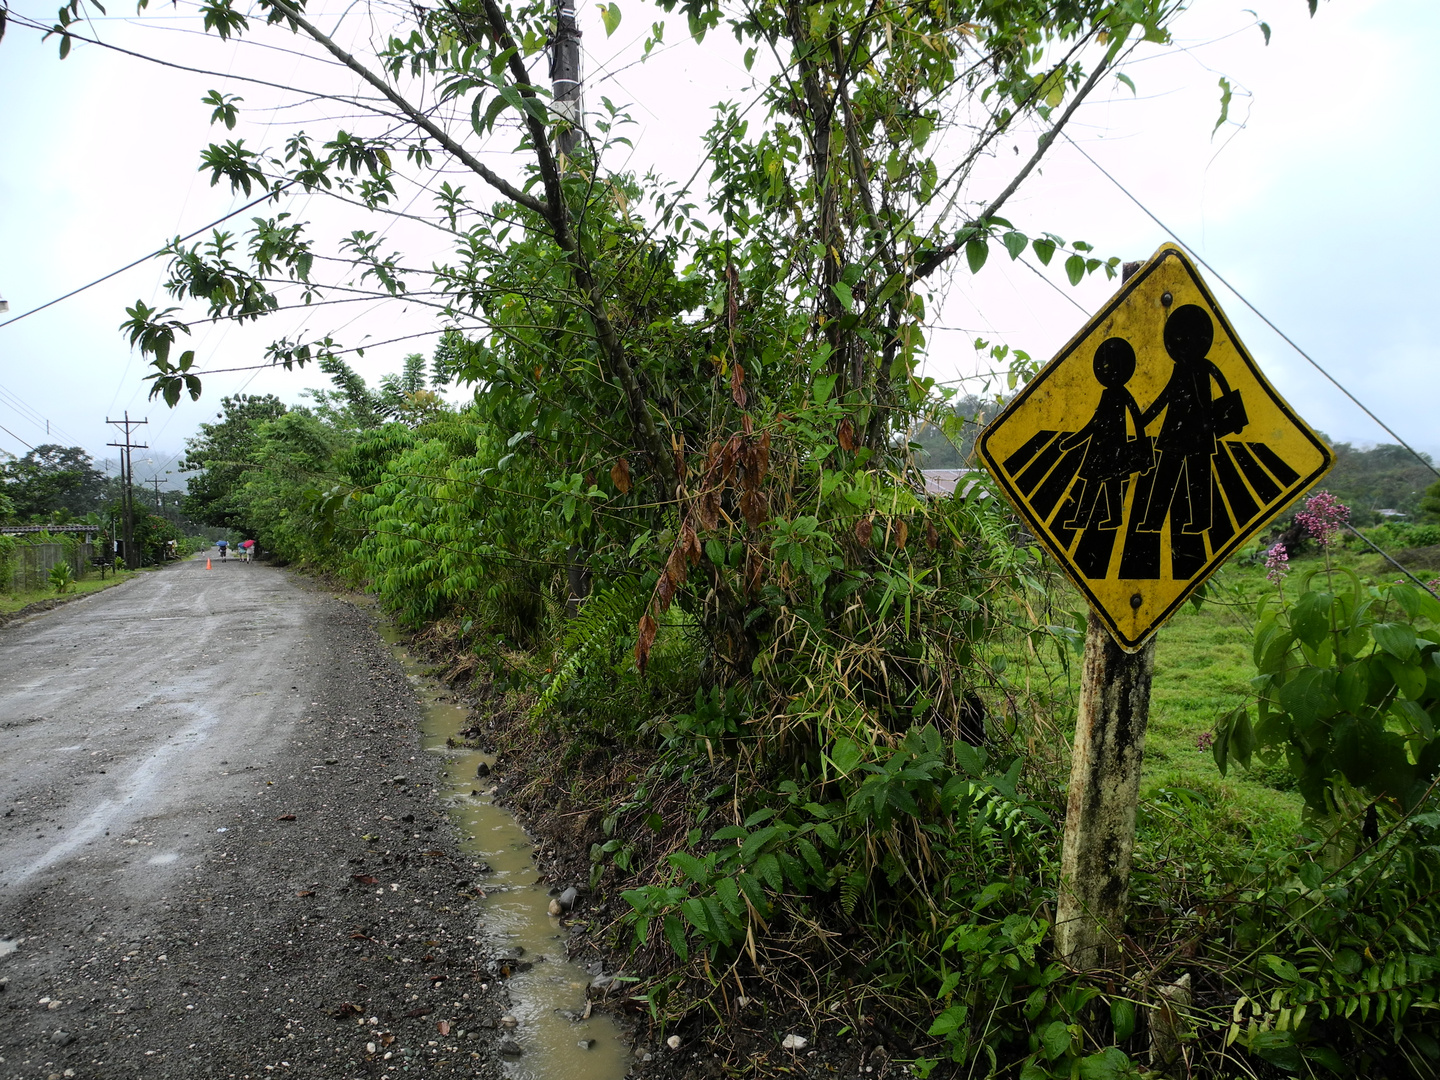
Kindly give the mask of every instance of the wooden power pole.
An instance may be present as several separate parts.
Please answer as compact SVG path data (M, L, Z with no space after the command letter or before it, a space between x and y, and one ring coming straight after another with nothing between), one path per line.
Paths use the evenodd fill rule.
M132 428L147 424L148 420L133 421L129 418L127 409L121 421L107 419L107 423L122 428L125 442L113 442L106 445L121 447L122 500L124 557L128 567L138 567L133 548L134 532L134 510L132 450L148 448L148 444L136 444L131 441Z

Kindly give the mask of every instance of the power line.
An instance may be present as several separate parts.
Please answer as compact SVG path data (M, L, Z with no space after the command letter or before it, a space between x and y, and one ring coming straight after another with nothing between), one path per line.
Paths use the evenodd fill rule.
M1440 599L1440 594L1423 582L1415 575L1353 526L1346 522L1345 527L1393 566L1402 572L1421 588Z
M1065 139L1103 175L1177 243L1186 248L1194 259L1203 266L1247 307L1389 435L1439 478L1440 469L1402 438L1367 407L1322 366L1232 285L1164 223L1066 133L1061 132Z
M164 253L168 248L162 248L138 259L85 285L0 323L0 328L13 324L29 316L81 293ZM177 244L193 238L221 223L271 198L279 189L278 187L235 210L179 239Z
M0 425L0 431L3 431L32 451L36 450L33 446L8 429Z

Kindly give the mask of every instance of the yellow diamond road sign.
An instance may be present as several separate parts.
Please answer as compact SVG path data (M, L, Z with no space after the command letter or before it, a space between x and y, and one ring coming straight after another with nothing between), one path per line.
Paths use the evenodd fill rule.
M1267 382L1188 258L1178 249L1166 244L988 426L979 441L981 458L1030 528L1086 596L1122 648L1135 652L1220 563L1330 469L1335 456Z

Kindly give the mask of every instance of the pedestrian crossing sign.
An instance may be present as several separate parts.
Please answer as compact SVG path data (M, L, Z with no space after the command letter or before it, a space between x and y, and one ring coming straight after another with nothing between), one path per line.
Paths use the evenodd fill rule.
M1333 452L1292 410L1264 377L1189 259L1176 247L1165 244L1005 407L979 438L979 456L1030 529L1080 589L1123 649L1136 652L1220 564L1326 473L1335 462Z

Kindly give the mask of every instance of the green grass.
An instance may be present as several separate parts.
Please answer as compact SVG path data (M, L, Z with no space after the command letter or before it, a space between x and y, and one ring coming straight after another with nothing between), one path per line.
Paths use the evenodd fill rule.
M1141 798L1154 801L1164 789L1192 791L1200 795L1212 810L1211 825L1238 839L1281 841L1294 833L1300 822L1301 800L1293 791L1276 790L1289 772L1259 765L1250 772L1236 765L1222 778L1210 751L1199 745L1222 715L1250 700L1249 680L1253 676L1252 627L1255 598L1270 587L1261 568L1234 564L1221 570L1212 581L1210 596L1198 611L1187 604L1158 634Z
M1274 590L1262 566L1237 557L1215 574L1200 610L1187 604L1158 633L1141 795L1142 802L1155 807L1175 803L1176 792L1192 814L1203 813L1205 821L1193 820L1196 831L1224 838L1238 850L1252 844L1285 846L1299 829L1302 804L1283 761L1269 766L1256 759L1248 770L1233 762L1226 776L1221 775L1208 748L1201 743L1224 714L1253 700L1249 683L1254 674L1252 647L1256 601ZM1050 695L1050 710L1058 736L1071 740L1080 657L1072 657L1068 672L1051 663L1039 665L1008 650L1012 675L1020 665L1029 670L1028 689ZM1354 568L1367 583L1394 578L1397 572L1362 551L1332 550L1334 565ZM1323 557L1310 556L1294 560L1284 589L1292 600L1309 574L1324 567ZM1061 609L1084 610L1081 596L1067 587L1051 590L1052 604Z
M27 605L64 596L71 597L96 592L114 586L132 578L143 571L135 570L127 570L107 575L103 581L98 577L87 573L86 577L73 583L70 591L65 594L57 594L52 587L29 591L0 593L0 614L9 614L22 610Z

